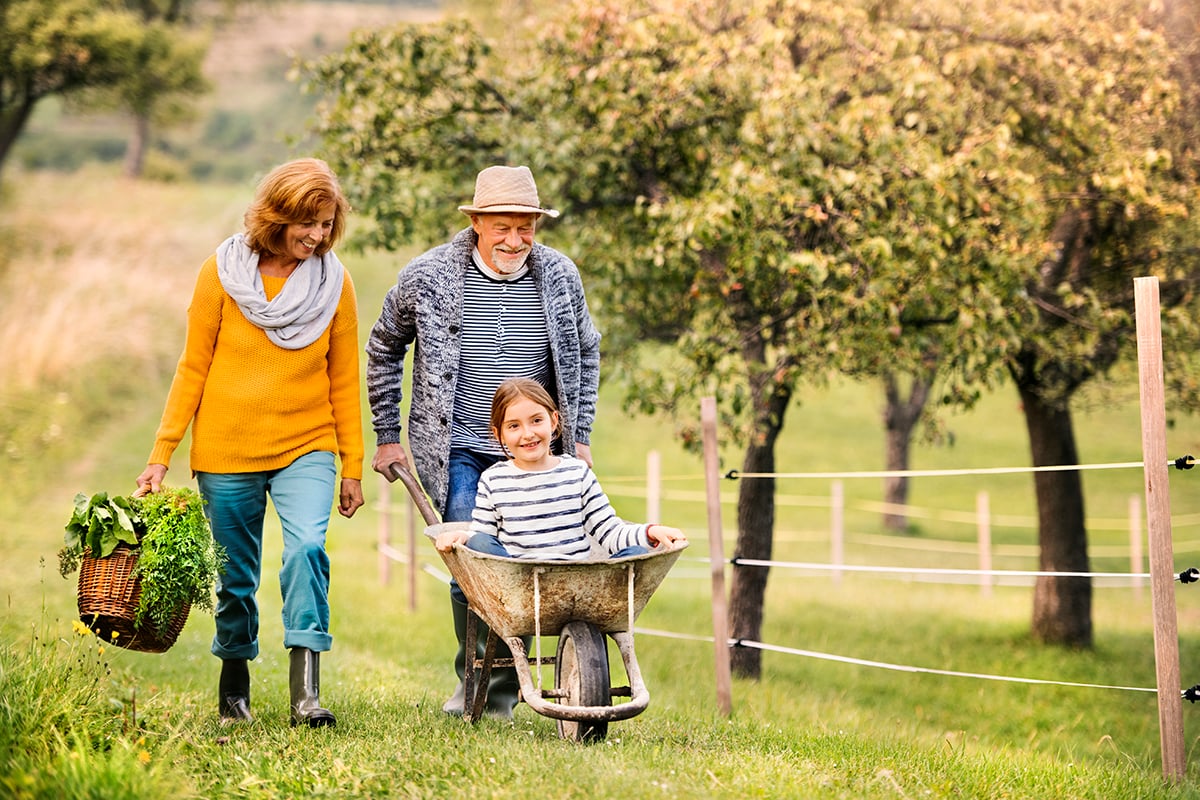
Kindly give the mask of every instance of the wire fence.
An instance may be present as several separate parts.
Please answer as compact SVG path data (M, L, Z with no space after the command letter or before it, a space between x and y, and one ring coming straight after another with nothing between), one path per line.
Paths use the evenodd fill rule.
M864 472L726 473L726 480L793 479L832 481L828 498L775 496L776 505L803 504L828 507L830 514L830 562L726 559L721 535L723 498L719 488L716 398L701 398L700 412L705 468L703 476L660 476L655 455L646 475L647 520L661 519L657 509L667 493L672 501L705 502L708 520L713 631L730 632L724 586L726 565L736 569L786 568L828 572L835 580L845 572L859 571L916 576L938 580L974 578L986 594L997 580L1060 578L1133 581L1136 589L1149 578L1154 610L1153 629L1157 688L1082 683L1040 678L993 675L853 658L740 638L692 637L674 632L641 630L643 634L708 641L716 651L717 706L723 716L732 713L729 649L746 647L803 657L858 664L866 667L969 679L1157 693L1164 776L1179 781L1187 774L1180 700L1200 701L1200 685L1181 690L1175 597L1164 569L1176 558L1179 547L1172 537L1172 527L1200 524L1200 517L1172 519L1166 469L1191 470L1196 462L1191 456L1167 459L1162 347L1157 278L1147 277L1134 279L1143 461L1104 464L935 470L895 470ZM1129 571L1052 572L1040 570L993 570L991 532L994 519L986 492L979 493L974 512L871 506L876 513L937 514L976 526L977 568L971 570L844 563L846 503L842 483L847 480L1017 474L1037 472L1136 469L1143 471L1152 572L1142 571L1142 512L1131 500L1127 520L1090 523L1111 530L1129 529ZM380 579L388 580L386 564L398 554L390 548L390 522L380 526ZM702 480L704 491L661 491L664 483ZM412 601L415 605L417 564L412 545L408 557ZM1186 568L1174 575L1176 583L1191 583L1200 575L1195 568ZM605 478L608 493L619 496L625 490L622 478ZM1036 527L1036 520L1005 518L1003 524ZM415 541L415 512L410 512L410 541ZM382 517L391 517L385 492Z
M729 558L724 562L733 567L759 567L798 571L809 575L857 573L901 579L957 583L985 581L988 585L1028 585L1038 578L1057 577L1087 578L1096 581L1096 587L1143 586L1152 576L1145 571L1065 571L952 568ZM751 640L729 638L728 647L746 647L793 656L858 665L882 670L1014 683L1156 693L1157 688L1101 684L970 672L857 658ZM394 508L390 502L390 484L383 483L378 511L383 519L400 509L408 509L409 549L404 553L390 544L391 521L381 522L379 547L381 581L389 581L389 563L410 564L410 582L418 570L448 585L450 576L430 563L413 563L418 515L410 501ZM857 540L877 548L890 546L934 554L978 555L979 543L943 540L900 540L882 535L857 534ZM898 512L978 525L978 512L859 502L859 510ZM728 473L726 479L782 478L803 479L864 479L899 473L878 471L762 474ZM631 481L628 477L615 481L619 488L605 488L609 495L647 497L652 504L655 489L665 481L703 480L703 476L640 476L647 489L619 485ZM964 470L916 470L903 473L912 476L984 475L1032 472L1040 469L1008 467ZM710 577L712 565L711 558L680 558L679 564L692 564L707 569L675 570L671 577L682 580ZM828 497L778 495L777 503L832 508L837 501L835 492ZM635 627L636 634L715 644L715 637ZM703 491L660 491L657 502L706 502ZM1037 546L994 547L994 552L1020 557L1037 558ZM1071 466L1078 470L1141 469L1143 462ZM1090 548L1089 556L1122 557L1131 555L1127 548ZM1176 574L1176 582L1191 583L1200 580L1200 569L1188 566ZM1005 515L1005 525L1036 527L1036 518ZM1140 517L1140 507L1131 507L1130 519L1122 521L1139 538L1142 528L1129 520ZM1186 515L1171 523L1183 525L1200 524L1200 515ZM1171 462L1178 469L1189 469L1195 461L1189 456ZM1200 550L1199 541L1177 543L1177 550ZM1200 686L1181 692L1186 699L1200 699ZM828 531L810 532L806 539L814 541L830 536ZM782 538L800 538L797 532L782 531ZM1132 560L1140 564L1140 551L1135 546ZM415 584L409 587L414 608L416 595ZM1121 520L1100 520L1115 527ZM1041 468L1041 471L1060 471L1067 468Z

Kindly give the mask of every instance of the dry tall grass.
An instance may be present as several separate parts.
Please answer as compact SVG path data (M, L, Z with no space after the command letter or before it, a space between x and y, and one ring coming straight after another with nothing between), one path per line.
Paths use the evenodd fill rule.
M243 5L236 8L231 18L221 24L214 34L205 64L205 74L219 86L239 90L235 93L246 100L246 86L259 83L262 70L275 69L297 57L308 59L344 46L353 31L361 29L372 30L403 22L429 22L443 16L435 7L391 4L343 2L291 2L277 5Z
M0 392L22 391L53 382L98 360L125 358L134 366L173 364L180 348L185 311L198 267L225 237L241 229L241 217L255 186L172 185L122 179L116 167L90 167L72 175L22 171L14 164L6 166L0 230L8 244L0 259ZM296 56L310 58L345 45L354 29L433 20L440 14L433 8L383 4L302 2L237 8L232 18L215 31L205 71L214 84L214 95L256 104L264 91L277 91ZM260 175L275 164L261 164Z
M0 347L8 356L0 362L0 386L16 391L55 381L101 358L127 357L131 363L144 364L177 355L184 316L198 267L224 237L237 229L252 186L236 195L229 187L178 186L129 181L119 177L116 169L90 168L69 176L51 173L17 173L11 176L6 212L0 226L10 244L0 268Z

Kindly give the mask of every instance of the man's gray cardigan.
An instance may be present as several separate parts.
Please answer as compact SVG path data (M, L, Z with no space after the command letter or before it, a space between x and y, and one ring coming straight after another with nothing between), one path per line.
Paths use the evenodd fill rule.
M475 268L472 257L478 236L468 227L449 241L413 259L399 274L396 285L389 290L367 344L367 388L378 445L401 442L401 402L405 354L414 342L411 407L408 416L408 437L414 468L440 513L444 513L447 496L452 411L459 370L464 279L467 270ZM590 443L599 382L599 334L590 317L578 268L567 256L536 242L527 261L545 310L560 413L563 419L563 452L574 456L576 442Z

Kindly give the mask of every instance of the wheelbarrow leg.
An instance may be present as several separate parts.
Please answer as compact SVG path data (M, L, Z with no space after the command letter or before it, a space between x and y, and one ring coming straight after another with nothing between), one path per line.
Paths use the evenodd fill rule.
M476 657L479 632L482 623L474 613L469 613L467 619L465 642L467 657L463 678L464 700L463 716L466 721L473 723L481 719L487 709L486 703L488 698L492 675L500 642L499 637L489 629L482 658ZM512 660L508 659L504 663Z
M480 704L476 702L476 693L480 695L482 699L486 699L487 684L486 680L480 682L476 670L477 659L476 653L478 630L478 618L468 610L466 617L465 644L466 660L463 677L464 698L463 717L468 722L474 722L478 720L481 714Z
M484 714L490 686L492 670L496 655L499 638L495 633L489 630L484 652L483 658L475 660L474 664L479 666L479 671L476 677L476 688L473 696L468 693L465 718L470 722L478 721Z

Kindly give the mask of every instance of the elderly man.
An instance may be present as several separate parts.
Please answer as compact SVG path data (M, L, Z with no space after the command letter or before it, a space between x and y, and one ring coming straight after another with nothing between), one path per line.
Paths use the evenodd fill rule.
M600 335L590 317L579 271L568 256L534 241L536 225L542 216L556 217L558 212L541 206L534 177L528 167L492 166L478 173L473 204L458 207L472 222L449 241L415 258L399 273L397 283L388 292L368 342L367 388L378 445L371 467L391 479L388 469L393 462L409 467L409 459L401 443L401 402L405 355L415 343L408 435L417 474L445 521L470 521L480 473L505 456L489 432L490 403L495 390L506 378L523 377L539 381L557 400L563 419L562 448L592 465L589 444L598 388ZM446 713L462 715L467 605L460 588L451 582L451 602L458 645L455 666L460 685L443 707ZM486 709L491 716L510 718L519 694L514 669L493 670Z

